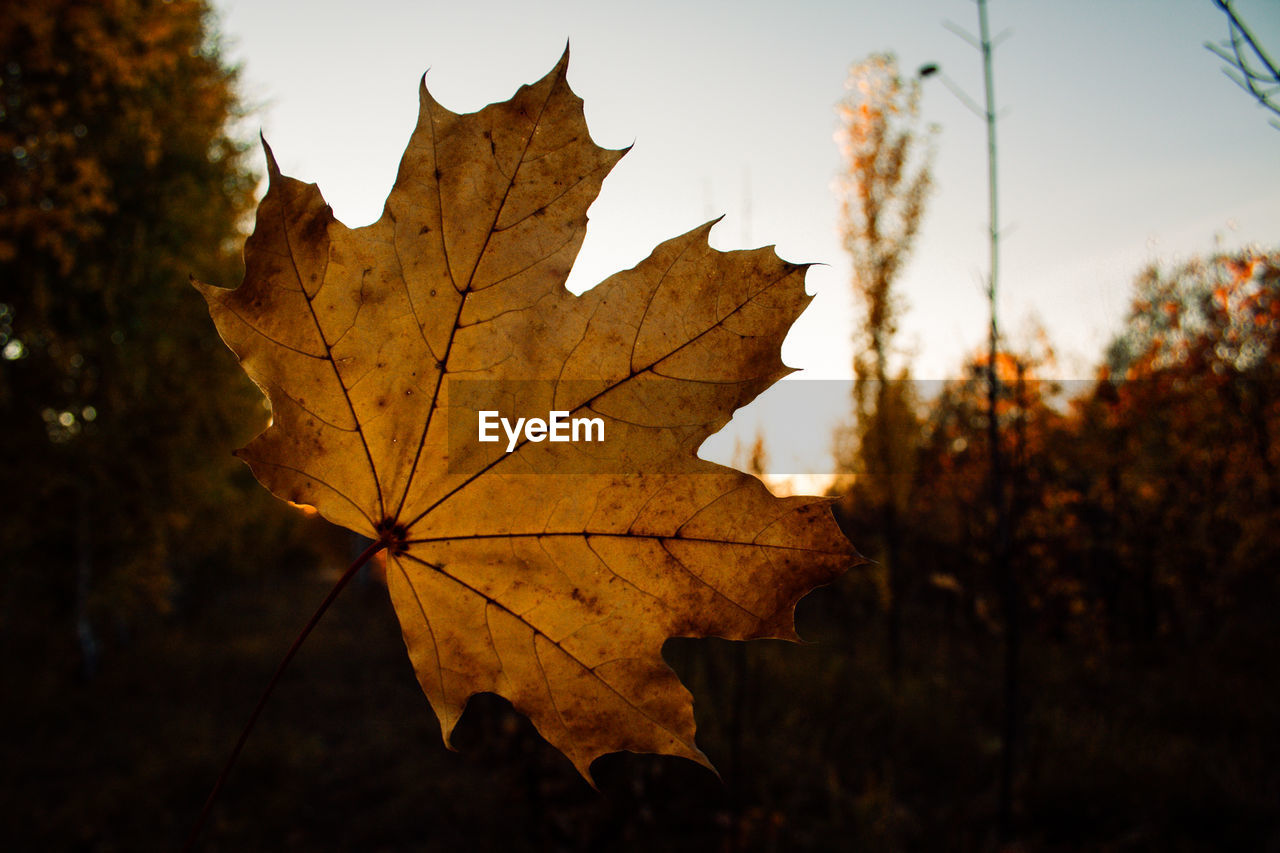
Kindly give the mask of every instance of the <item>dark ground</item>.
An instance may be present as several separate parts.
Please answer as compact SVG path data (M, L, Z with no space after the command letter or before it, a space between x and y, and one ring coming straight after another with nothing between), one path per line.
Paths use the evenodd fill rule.
M594 765L600 791L593 790L499 698L474 698L448 752L411 670L384 587L371 580L346 589L287 673L253 735L197 847L206 851L707 850L995 850L999 642L919 623L907 648L908 668L896 688L884 675L876 618L851 628L849 583L817 592L801 606L801 630L814 644L753 643L744 655L722 641L672 641L666 655L695 693L700 741L725 781L684 760L626 754L607 756ZM334 573L293 572L266 583L242 579L176 614L110 643L101 674L85 682L76 677L72 627L18 638L6 648L0 765L0 848L8 850L177 851L253 703L284 651L332 582ZM1238 638L1227 645L1107 664L1074 658L1066 646L1030 648L1016 814L1020 851L1280 850L1280 747L1273 639Z

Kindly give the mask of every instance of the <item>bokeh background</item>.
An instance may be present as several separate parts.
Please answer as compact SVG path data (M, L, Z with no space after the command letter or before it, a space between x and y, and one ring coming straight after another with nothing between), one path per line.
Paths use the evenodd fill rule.
M712 243L723 250L772 243L787 260L820 262L807 276L815 299L783 350L808 390L768 392L703 453L761 475L775 490L828 490L853 543L876 561L802 601L797 620L810 645L671 640L664 654L695 694L700 742L722 777L677 759L621 754L599 759L595 791L500 698L475 697L448 752L413 675L376 567L346 589L284 677L199 841L198 850L1280 850L1277 528L1280 517L1280 132L1277 114L1231 82L1205 44L1229 38L1228 16L1211 0L991 4L999 114L1003 266L996 305L1006 333L988 347L985 127L962 100L983 94L980 54L953 30L978 31L973 3L955 2L553 4L142 0L5 1L0 16L0 442L5 478L0 596L0 845L7 849L118 851L179 849L254 702L292 639L362 543L271 497L230 454L264 426L269 412L216 334L188 276L233 287L263 172L261 130L287 174L319 183L339 218L353 226L376 219L415 117L419 75L451 110L472 111L542 76L571 42L570 79L600 145L635 146L606 182L569 287L578 291L644 257L655 243L724 213ZM889 319L876 330L858 183L898 138L910 140L901 183L886 183L886 211L925 168L931 180L886 286ZM1280 7L1266 0L1231 4L1272 59L1280 54ZM988 368L999 378L992 443ZM899 88L857 87L881 72Z

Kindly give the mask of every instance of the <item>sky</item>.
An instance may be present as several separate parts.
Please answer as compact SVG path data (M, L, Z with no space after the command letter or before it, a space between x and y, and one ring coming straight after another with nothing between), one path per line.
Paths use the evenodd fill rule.
M654 0L645 3L392 0L215 0L227 58L242 65L242 91L253 110L245 135L263 131L284 173L318 184L340 220L355 227L377 219L416 118L418 81L423 73L436 100L455 112L473 112L544 76L570 44L569 85L584 99L588 127L598 145L632 148L605 182L569 285L576 293L641 260L660 242L723 214L710 239L720 250L772 245L788 261L816 263L805 281L815 299L783 344L783 361L801 370L783 383L849 378L854 324L849 262L841 247L834 179L840 167L835 112L850 65L876 52L894 52L906 74L929 62L977 101L983 88L980 52L951 30L978 31L974 0L818 0L713 2ZM1002 236L999 312L1011 343L1024 343L1042 326L1057 355L1058 377L1088 378L1128 310L1133 278L1146 266L1251 244L1280 246L1280 132L1203 45L1226 37L1226 19L1209 0L989 0L991 35L1002 34L994 57ZM922 119L939 126L934 184L912 258L896 285L907 306L896 342L916 378L941 379L958 375L966 357L982 349L986 331L987 187L985 126L936 75L924 81ZM829 473L832 429L849 409L844 385L829 380L797 396L795 389L771 389L704 446L702 455L724 462L758 430L764 434L775 474ZM1236 8L1273 55L1280 54L1280 1L1237 0Z

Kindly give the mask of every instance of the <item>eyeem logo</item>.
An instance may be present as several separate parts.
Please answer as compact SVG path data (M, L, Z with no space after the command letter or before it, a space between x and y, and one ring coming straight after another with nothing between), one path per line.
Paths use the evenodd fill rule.
M496 410L478 411L478 441L483 442L498 442L500 438L496 431L500 425L508 440L506 452L513 452L519 442L521 431L528 441L539 442L546 440L553 442L604 442L604 418L569 418L569 411L559 410L550 412L547 419L537 418L517 418L513 424Z

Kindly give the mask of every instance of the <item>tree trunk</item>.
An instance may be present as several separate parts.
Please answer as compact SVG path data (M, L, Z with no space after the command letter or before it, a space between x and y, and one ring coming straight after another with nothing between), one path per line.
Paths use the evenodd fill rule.
M89 608L93 570L92 553L91 500L88 489L82 485L79 490L77 506L75 628L80 654L79 674L82 680L92 679L98 673L100 665L100 651Z

